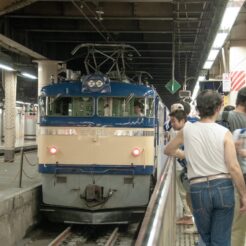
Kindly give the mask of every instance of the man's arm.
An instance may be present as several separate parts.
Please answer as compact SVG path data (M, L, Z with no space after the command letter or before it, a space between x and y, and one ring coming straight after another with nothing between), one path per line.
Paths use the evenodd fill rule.
M176 157L180 159L184 159L185 158L184 151L183 151L180 149L179 148L180 145L183 144L183 130L181 130L177 133L176 137L169 142L164 150L164 154L171 156L172 156Z
M242 172L239 164L237 160L235 145L233 141L232 134L228 131L225 136L224 144L225 148L224 153L225 151L225 161L227 165L230 174L237 189L240 196L241 202L241 211L246 211L246 189L244 180Z

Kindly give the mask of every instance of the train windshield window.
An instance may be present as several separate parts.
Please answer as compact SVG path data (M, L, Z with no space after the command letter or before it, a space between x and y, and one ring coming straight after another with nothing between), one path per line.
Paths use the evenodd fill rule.
M125 97L100 97L98 100L98 114L99 116L110 117L134 117L138 116L153 117L154 113L154 107L153 98L135 97L130 94L129 96ZM137 111L136 113L137 104L140 108L138 112Z
M88 117L93 115L94 113L94 101L92 97L63 97L57 96L55 97L49 97L48 100L48 106L47 115L52 116L69 116Z

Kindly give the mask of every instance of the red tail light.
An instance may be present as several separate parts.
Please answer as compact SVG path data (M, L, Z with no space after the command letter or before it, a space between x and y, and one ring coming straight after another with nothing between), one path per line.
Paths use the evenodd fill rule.
M141 152L140 148L136 147L132 149L132 152L131 152L134 157L136 157L140 155L141 153Z
M49 150L50 154L55 155L57 152L57 148L54 146L50 147L49 146Z

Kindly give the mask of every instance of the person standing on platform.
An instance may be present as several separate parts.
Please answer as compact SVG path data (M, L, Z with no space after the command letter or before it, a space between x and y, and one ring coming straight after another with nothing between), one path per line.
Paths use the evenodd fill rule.
M245 88L240 89L237 96L236 102L236 106L235 110L228 112L227 120L230 129L233 133L235 142L236 142L237 155L244 177L246 177L246 158L244 157L245 151L246 146L242 146L242 137L240 140L240 136L245 134L245 132L240 133L242 128L246 128L246 86ZM236 191L235 196L235 206L233 223L232 228L232 233L231 240L232 246L244 246L246 241L246 213L240 213L240 201L238 193Z
M197 108L201 117L200 121L193 123L187 122L182 130L178 132L177 136L166 146L164 153L168 155L177 157L182 159L186 157L187 163L188 176L190 184L190 191L194 218L199 232L206 246L231 246L231 231L234 207L234 189L232 179L240 195L241 205L240 211L246 212L246 189L242 172L236 157L236 152L235 145L233 141L232 134L224 127L215 122L222 106L222 99L219 93L209 90L205 90L200 93L197 98ZM180 144L184 144L185 150L183 151L179 149Z
M184 217L179 219L176 223L179 224L188 224L192 225L191 227L184 229L184 233L198 233L196 225L193 223L192 212L192 208L189 191L189 184L187 180L187 163L185 159L181 160L178 160L179 164L176 165L180 165L184 168L180 171L176 168L176 175L178 188L181 199L184 207L187 207L187 204L189 209L184 209L185 215ZM186 118L185 122L180 119L184 119L185 118L178 115L181 113L177 113L177 117L176 118L175 116L177 111L178 112L181 110L174 111L174 112L169 115L175 117L177 123L178 119L180 123L177 125L173 125L174 130L180 130L183 128L186 121L188 121L192 123L196 122L200 119L196 117L192 117L189 115L191 110L190 104L181 100L176 104L180 105L179 104L183 105L183 111L185 112ZM199 239L196 245L199 246L205 246L200 236ZM184 201L184 195L186 195L186 199ZM185 216L188 214L189 216Z
M182 182L180 177L183 172L185 167L183 165L182 167L182 162L178 161L176 165L176 182L178 191L183 207L184 212L184 216L178 219L176 223L179 224L183 224L192 225L193 223L191 210L186 198L187 198L187 192ZM185 124L187 120L187 116L184 110L183 110L178 109L173 111L169 114L170 118L171 126L174 131L178 131L182 129ZM177 107L173 107L174 109L179 108Z

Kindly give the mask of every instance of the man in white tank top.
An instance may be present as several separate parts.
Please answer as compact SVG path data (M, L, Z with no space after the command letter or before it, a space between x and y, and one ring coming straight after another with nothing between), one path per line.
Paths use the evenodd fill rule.
M241 211L246 213L246 189L241 169L237 160L235 147L232 136L229 130L215 122L222 106L222 98L217 92L209 90L201 92L197 98L197 107L201 120L192 124L187 122L184 127L170 143L166 147L165 154L181 158L185 157L187 161L188 177L190 181L190 192L192 203L193 213L198 230L206 246L231 246L231 230L233 217L234 203L234 188L232 183L232 179L240 195L241 203ZM179 147L183 143L185 147L185 151L180 150Z

